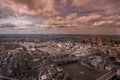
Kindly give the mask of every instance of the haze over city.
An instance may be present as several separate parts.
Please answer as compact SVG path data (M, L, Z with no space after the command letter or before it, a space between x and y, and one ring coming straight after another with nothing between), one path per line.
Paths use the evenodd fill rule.
M120 35L120 0L0 0L0 34L101 34L116 35Z

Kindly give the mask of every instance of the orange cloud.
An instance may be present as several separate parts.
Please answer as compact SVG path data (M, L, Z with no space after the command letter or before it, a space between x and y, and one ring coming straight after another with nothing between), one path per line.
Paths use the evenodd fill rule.
M23 16L32 17L33 20L33 16L37 20L38 17L40 20L40 24L37 24L33 22L33 24L34 24L38 25L35 27L49 28L54 29L52 28L57 28L62 30L66 28L66 29L70 31L75 30L81 30L81 27L84 27L84 31L91 31L87 29L93 28L92 29L96 28L95 29L99 26L102 26L103 29L105 25L106 26L110 27L114 26L118 27L120 23L120 18L119 13L120 15L120 10L119 6L120 4L118 0L0 0L0 18L5 18L5 16L9 17L10 16L17 17L17 19ZM39 21L36 22L39 23ZM94 26L96 27L91 27ZM100 29L99 27L98 29ZM114 28L113 29L114 31ZM97 30L96 31L97 33Z
M66 4L67 2L67 0L61 0L62 5L63 4Z
M51 25L59 28L66 28L75 27L79 26L79 22L77 13L73 13L69 15L64 18L62 17L49 18L49 19L45 21L45 24Z
M120 25L120 16L116 15L112 16L114 15L111 16L103 17L101 20L97 21L93 24L93 26L98 27L119 27Z
M96 4L100 3L99 4L104 4L104 2L106 2L106 0L99 0L99 1L98 0L72 0L72 3L71 6L73 6L73 7L91 8L92 6L93 8L97 8L97 6L100 6L98 5L96 6ZM95 5L96 7L94 7Z
M84 0L72 0L72 2L71 6L80 7L84 7L82 6L90 5L88 4L94 1L92 0L86 0L88 1Z
M10 0L3 0L5 1L0 0L4 6L7 6L12 9L17 13L22 14L39 15L52 16L57 14L57 10L56 12L54 5L54 0L14 0L8 1Z
M82 23L87 22L94 21L98 20L102 18L102 15L95 14L91 14L87 16L83 16L79 18L81 22L84 22Z

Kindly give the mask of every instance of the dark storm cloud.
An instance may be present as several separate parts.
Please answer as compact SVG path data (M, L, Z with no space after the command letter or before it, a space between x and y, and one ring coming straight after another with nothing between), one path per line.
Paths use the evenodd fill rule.
M9 23L4 23L6 24L0 24L0 28L12 28L17 27L13 24Z
M0 7L0 18L6 18L10 16L14 16L13 12L10 8L6 7L2 7L1 9Z

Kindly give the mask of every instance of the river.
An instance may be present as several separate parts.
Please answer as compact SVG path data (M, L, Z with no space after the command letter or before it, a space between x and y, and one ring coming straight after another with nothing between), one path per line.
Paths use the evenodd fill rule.
M63 65L61 66L66 72L70 74L71 78L73 78L75 80L95 80L102 75L106 73L106 71L102 70L98 70L90 68L87 67L80 64L79 66L77 63L73 63L71 64Z

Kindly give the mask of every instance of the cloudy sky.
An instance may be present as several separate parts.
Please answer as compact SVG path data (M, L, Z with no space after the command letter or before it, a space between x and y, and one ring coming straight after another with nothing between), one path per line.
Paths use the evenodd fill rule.
M49 33L54 34L115 34L120 35L120 0L0 0L0 34L51 34Z

